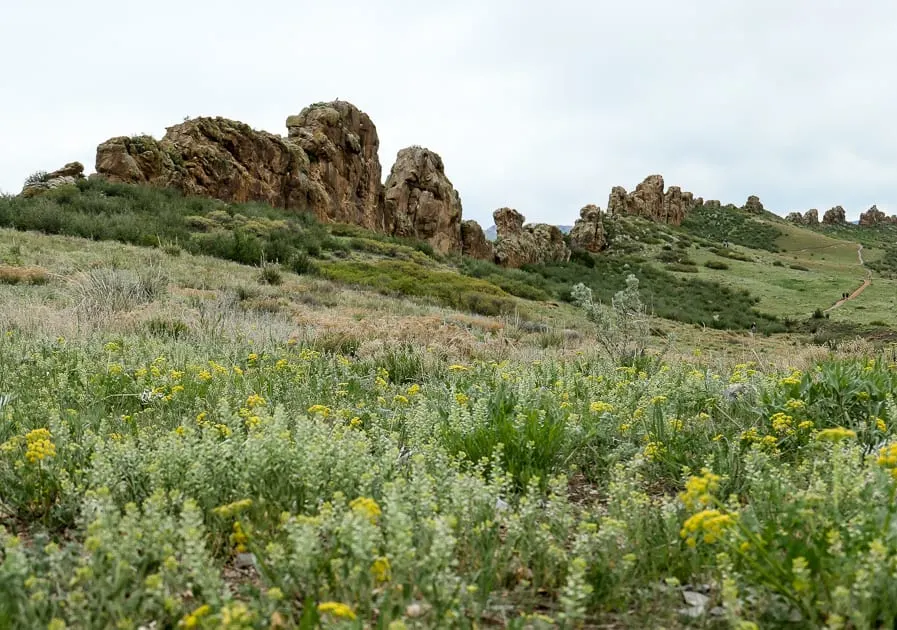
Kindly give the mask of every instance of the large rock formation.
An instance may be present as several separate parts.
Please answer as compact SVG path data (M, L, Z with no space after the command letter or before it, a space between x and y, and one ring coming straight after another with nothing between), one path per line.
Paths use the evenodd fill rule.
M897 216L889 216L877 208L877 205L874 205L865 212L860 214L859 221L859 225L864 226L874 226L884 224L897 224Z
M375 126L369 117L352 104L344 101L336 101L329 103L320 103L304 108L298 115L287 117L288 140L302 148L309 158L308 178L319 185L328 193L325 201L314 206L315 213L320 220L353 224L377 231L387 231L389 222L382 211L382 171L378 155L379 140Z
M21 195L26 198L35 196L64 185L71 185L84 178L83 172L84 166L79 162L71 162L53 172L42 174L39 177L31 178L25 183Z
M101 144L97 149L96 168L98 174L110 180L176 188L189 195L207 196L230 202L260 201L288 209L320 211L329 206L328 190L308 177L309 159L301 147L270 133L255 131L245 124L222 118L197 118L169 127L164 137L159 141L147 136L113 138Z
M388 227L395 236L413 237L430 242L436 250L443 253L460 251L462 247L461 221L462 209L459 195L445 175L443 161L439 155L427 149L416 146L400 150L385 185L385 215L389 223Z
M790 212L785 218L785 220L798 225L804 225L804 216L799 212Z
M480 225L475 220L465 220L461 222L460 230L461 236L461 254L482 260L492 261L494 258L494 249L492 243L487 240L485 233Z
M803 224L810 226L815 226L819 225L819 216L818 209L813 208L807 211L803 216Z
M713 210L721 210L721 201L713 199L710 199L703 202L704 207Z
M846 224L846 215L844 209L839 205L826 211L823 216L822 223L828 225L842 225Z
M759 214L764 211L764 207L758 196L754 195L750 195L747 199L742 209L747 212L754 214Z
M608 214L614 215L627 214L641 216L656 221L675 225L679 225L688 211L695 205L694 196L689 192L684 192L677 186L672 186L664 193L664 181L661 175L656 174L649 176L637 186L633 192L627 194L625 188L618 186L613 187L608 200Z
M598 206L590 204L580 209L580 218L576 220L575 224L569 234L572 247L593 252L598 252L604 249L607 245L601 210Z
M495 262L503 266L517 268L527 264L534 264L552 262L564 262L570 259L570 251L567 247L562 232L555 226L544 224L531 224L524 226L524 216L512 208L501 208L493 213L498 238L495 244Z

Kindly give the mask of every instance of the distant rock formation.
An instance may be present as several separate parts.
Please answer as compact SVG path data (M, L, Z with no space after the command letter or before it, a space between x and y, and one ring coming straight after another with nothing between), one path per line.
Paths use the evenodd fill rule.
M481 226L475 220L465 220L461 222L460 230L461 236L461 254L482 260L492 261L494 258L494 251L493 244L487 239Z
M29 180L24 186L21 195L27 198L36 196L48 191L64 185L71 185L84 178L83 172L85 167L79 162L71 162L61 168L46 174L34 181Z
M634 215L644 217L656 221L676 225L680 225L686 214L695 204L694 195L689 192L684 192L677 186L672 186L664 193L664 181L662 176L658 174L648 176L639 184L633 192L629 193L621 186L613 187L609 196L607 211L609 215Z
M804 225L804 216L799 212L790 212L785 218L785 220L798 225Z
M590 204L580 209L580 216L570 232L570 241L573 248L580 249L596 253L606 248L607 244L602 214L598 206Z
M415 146L401 151L384 188L377 131L369 116L345 100L311 105L286 120L287 137L255 130L242 123L222 118L196 118L168 128L160 141L147 136L111 138L97 148L96 167L98 175L113 181L177 188L186 194L212 197L229 202L259 201L290 210L311 211L323 223L348 223L374 231L424 239L440 252L461 251L461 201L445 174L442 160L436 153Z
M803 216L803 221L805 225L812 226L816 226L820 224L819 218L819 214L818 209L813 208L807 211Z
M846 214L843 208L839 205L826 211L823 216L822 223L828 225L842 225L846 224Z
M747 199L743 207L744 211L754 214L759 214L764 211L764 207L758 196L754 195L750 195Z
M439 155L427 149L415 146L398 151L397 159L385 184L385 214L391 225L391 232L397 236L412 237L427 241L438 251L444 253L462 250L461 214L462 208L459 195L445 175L443 161Z
M495 262L503 266L518 268L526 264L532 264L552 262L564 262L570 259L570 251L564 241L564 236L556 226L544 224L531 224L524 226L524 216L512 208L501 208L493 213L498 236L495 246Z
M719 200L711 199L703 202L703 206L708 209L715 210L721 210L721 203Z
M897 224L897 216L889 216L877 208L877 205L873 205L865 212L860 214L859 221L859 226L875 226L885 224Z

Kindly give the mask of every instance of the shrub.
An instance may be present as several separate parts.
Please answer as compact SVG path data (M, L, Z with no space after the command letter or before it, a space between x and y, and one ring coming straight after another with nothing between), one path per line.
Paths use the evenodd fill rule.
M263 263L259 275L259 281L264 284L273 285L280 285L283 281L282 274L279 265L271 263Z
M160 317L155 317L148 320L145 325L149 333L155 336L164 337L169 337L173 339L180 339L188 334L190 329L188 324L179 319Z
M102 267L83 272L74 282L75 291L79 299L78 308L97 314L129 310L137 306L154 301L167 292L168 277L162 268L156 265L150 265L136 271Z
M704 266L711 269L720 270L729 270L729 265L724 262L711 260L708 260Z
M692 264L676 263L671 263L665 267L670 271L684 273L698 273L698 267Z
M811 270L805 266L798 264L791 264L788 268L795 270L807 272Z
M7 284L24 284L39 285L46 284L49 280L48 272L44 269L39 267L23 267L0 265L0 283Z

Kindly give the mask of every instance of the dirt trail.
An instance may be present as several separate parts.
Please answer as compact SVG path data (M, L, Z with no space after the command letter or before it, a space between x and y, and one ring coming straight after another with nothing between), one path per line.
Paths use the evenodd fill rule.
M856 298L871 284L872 274L871 270L866 269L866 277L863 281L862 285L846 297L839 300L829 308L825 309L826 313L835 309L847 302ZM865 266L863 255L862 256L863 244L858 244L857 254L858 258L858 264L863 267Z

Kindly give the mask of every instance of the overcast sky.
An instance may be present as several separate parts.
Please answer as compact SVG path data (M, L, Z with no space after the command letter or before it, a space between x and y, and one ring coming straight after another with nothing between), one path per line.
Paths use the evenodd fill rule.
M612 185L631 188L652 172L703 197L741 204L749 194L758 194L767 208L778 213L843 204L851 219L874 203L889 213L897 212L897 83L893 68L897 55L897 3L893 0L553 0L442 0L242 1L2 0L0 23L0 191L18 192L26 175L79 159L93 172L96 145L111 136L149 133L157 137L186 116L219 115L240 120L255 128L285 134L284 119L313 101L347 99L369 114L379 130L384 179L401 147L419 143L443 155L447 174L461 194L465 216L490 226L493 209L514 206L531 221L570 224L585 203L605 206Z

